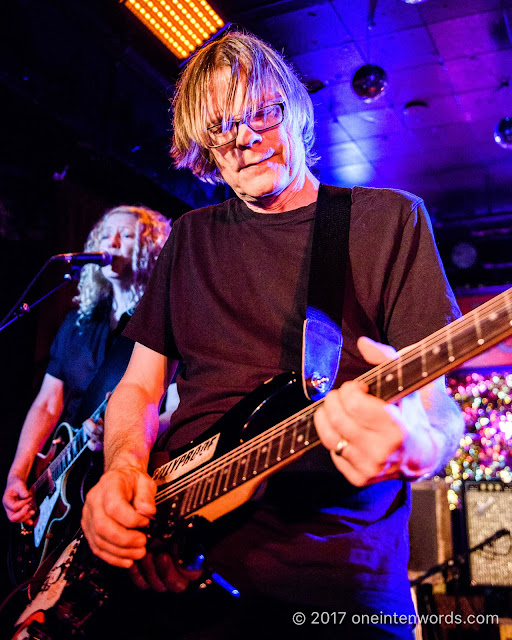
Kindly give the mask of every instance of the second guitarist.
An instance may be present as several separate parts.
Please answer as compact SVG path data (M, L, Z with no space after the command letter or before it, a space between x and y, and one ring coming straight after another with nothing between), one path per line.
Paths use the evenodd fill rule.
M82 270L77 298L78 308L66 317L52 346L49 365L40 390L29 411L22 428L14 460L9 471L3 501L8 518L14 523L21 523L30 530L37 525L42 498L38 498L29 491L27 484L35 481L53 457L52 451L46 459L39 459L40 453L59 421L64 419L76 429L104 400L106 392L114 388L123 373L134 343L120 334L144 290L157 257L169 233L170 224L161 214L142 206L119 206L107 211L90 231L84 251L107 251L113 255L112 264L104 267L88 264ZM101 438L101 423L88 420L84 428L88 431L90 449L97 449ZM25 578L37 568L29 562L30 554L22 555L12 564L19 576ZM69 427L64 427L53 437L63 446L73 435ZM79 520L82 502L78 497L71 497L68 490L68 500L78 501L75 519ZM59 513L57 501L52 500L52 509ZM53 542L60 543L60 535L55 534ZM30 473L36 459L38 463L30 478ZM48 493L56 490L49 482ZM115 364L108 358L115 353ZM81 479L77 478L80 492ZM23 566L26 561L30 566Z

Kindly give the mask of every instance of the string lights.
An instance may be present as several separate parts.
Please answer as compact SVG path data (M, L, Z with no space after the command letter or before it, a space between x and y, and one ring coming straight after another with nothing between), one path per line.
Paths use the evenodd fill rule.
M186 59L199 47L225 25L223 21L205 0L119 0L178 58Z

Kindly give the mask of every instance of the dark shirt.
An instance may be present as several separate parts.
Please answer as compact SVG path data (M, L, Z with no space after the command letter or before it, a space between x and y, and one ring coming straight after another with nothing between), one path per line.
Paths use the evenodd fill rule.
M279 214L258 214L237 199L186 214L175 223L170 237L163 250L145 294L125 334L159 353L184 360L184 370L177 379L181 403L173 418L173 425L158 443L171 450L192 440L259 384L286 369L301 370L302 327L306 312L307 286L315 205ZM361 489L353 487L336 471L328 452L319 446L270 480L272 489L250 518L215 548L209 559L236 585L278 599L312 604L350 607L356 611L382 611L399 614L412 612L407 577L408 544L406 531L411 489L400 481L386 481ZM353 188L343 327L344 344L337 384L356 377L370 368L357 351L356 340L362 334L400 349L427 336L458 316L456 303L445 277L422 200L400 191Z
M91 319L77 326L78 311L71 311L64 320L51 347L50 356L47 373L64 382L64 409L60 420L69 422L72 426L77 427L94 412L103 401L107 392L113 390L125 371L133 346L133 341L121 335L129 316L124 314L115 330L111 331L109 308L95 310Z

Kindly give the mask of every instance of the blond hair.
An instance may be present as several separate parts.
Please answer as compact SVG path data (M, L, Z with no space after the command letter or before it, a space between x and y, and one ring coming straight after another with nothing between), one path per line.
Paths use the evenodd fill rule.
M207 117L207 95L211 91L213 75L226 66L231 69L231 77L228 88L222 122L226 125L239 114L234 113L234 104L238 86L242 87L242 112L253 113L261 106L264 96L277 91L285 104L285 124L303 139L307 166L312 166L318 158L312 149L314 142L314 118L313 107L309 94L293 70L275 50L255 36L235 31L207 45L195 54L178 81L173 102L174 116L174 128L171 152L177 168L188 168L204 182L223 182L208 144L206 129L209 125Z
M106 222L114 214L130 214L136 217L135 240L132 258L132 281L130 287L133 309L141 298L159 254L170 232L171 222L161 214L144 206L135 206L121 205L108 210L94 226L90 232L84 247L85 252L98 251ZM91 318L95 308L103 302L110 304L112 297L112 284L104 277L100 266L92 264L86 264L82 270L78 287L78 295L73 299L79 305L77 324L81 324Z

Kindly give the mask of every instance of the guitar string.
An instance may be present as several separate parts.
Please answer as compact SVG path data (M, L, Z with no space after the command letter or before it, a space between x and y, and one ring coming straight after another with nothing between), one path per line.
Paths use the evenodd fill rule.
M183 488L188 488L195 484L199 481L204 480L206 476L214 474L247 455L249 455L262 444L275 440L286 433L288 426L296 422L298 423L308 421L304 426L311 427L311 421L312 415L307 415L314 412L313 407L309 407L303 412L299 413L272 427L232 450L208 465L206 475L204 466L182 479L177 481L172 485L161 491L157 494L157 504L159 504L164 500L160 497L169 495L175 492L178 493ZM318 438L316 432L314 432L315 442ZM323 400L315 404L315 410L318 405Z
M370 382L378 376L396 369L398 365L406 365L418 360L424 351L434 345L438 346L451 341L455 338L462 337L469 329L474 327L474 321L485 310L486 316L479 319L485 321L490 315L504 311L512 318L512 311L507 311L505 307L512 303L512 288L497 296L465 315L435 332L415 345L409 350L397 358L387 360L371 369L368 372L355 379L364 382ZM502 304L502 300L508 298L510 293L510 300L506 301L506 305Z
M403 365L412 360L417 360L417 357L411 357L413 353L420 353L428 342L439 342L439 336L454 333L448 329L457 323L456 333L460 335L466 331L473 322L474 317L480 315L483 310L488 311L495 306L498 310L502 310L501 299L507 298L512 289L507 291L462 317L453 323L442 328L424 340L419 348L413 348L402 357L396 360L387 361L359 377L356 379L366 382L376 378L378 374L391 368L394 369L399 362ZM286 431L289 425L311 418L310 414L314 413L323 400L316 403L299 412L275 426L226 454L210 465L207 474L211 475L224 468L258 448L262 442L269 442L282 434L280 432ZM190 488L198 482L204 479L205 468L202 468L159 493L157 505L168 497L160 497L168 491L178 493L182 488Z
M417 354L421 354L428 344L438 344L441 336L445 337L454 334L453 325L457 325L454 332L460 337L483 311L490 312L495 306L497 310L503 310L502 299L508 298L512 290L508 290L447 326L442 328L427 338L398 359L384 362L356 379L368 383L386 371L396 368L399 364L403 365L418 359ZM281 431L286 431L289 425L297 422L301 419L305 420L316 410L322 401L320 401L273 427L241 446L226 454L210 465L209 475L214 474L245 455L250 455L254 449L258 449L262 442L269 442L279 436ZM175 484L167 490L178 493L182 487L187 488L204 479L204 467L182 481ZM165 494L163 490L159 497Z
M57 456L40 475L33 484L31 488L35 490L39 489L43 482L50 474L53 481L53 475L50 468L60 465L60 463L67 453L68 449L72 447L73 442L78 441L79 437L85 434L85 430L82 426L65 446ZM106 398L90 417L95 422L100 419L106 408L108 402L108 398ZM68 469L70 465L85 449L87 444L87 440L85 440L81 447L81 448L70 463L66 465ZM59 476L66 470L64 470Z
M426 347L443 342L448 342L447 336L455 337L459 336L475 325L474 321L484 310L486 316L480 319L485 321L489 316L502 310L506 311L506 306L512 303L512 289L509 289L465 315L435 332L419 342L397 359L392 359L378 365L361 376L357 380L363 379L367 377L372 377L377 371L391 367L400 361L405 364L417 359L417 355ZM512 310L506 312L512 319ZM444 340L439 340L441 336L446 337ZM505 304L501 302L509 297Z
M51 462L36 480L31 487L35 490L39 489L45 480L50 476L53 482L53 473L51 473L51 469L59 466L67 454L68 450L71 450L73 442L77 441L85 431L82 427ZM84 451L87 446L87 440L81 447L81 448L71 461L65 466L68 468L73 461ZM60 476L66 469L65 469L58 475Z
M315 409L322 401L318 401L313 407L309 407L302 412L300 412L267 430L222 456L208 465L209 467L205 475L205 468L203 467L195 471L190 475L161 491L158 497L170 492L178 491L184 488L190 487L199 481L204 480L206 476L217 472L225 468L237 460L241 460L244 456L248 456L262 444L268 443L279 438L286 434L289 426L294 423L303 423L304 426L311 428L311 419ZM314 430L313 435L315 443L319 438Z

